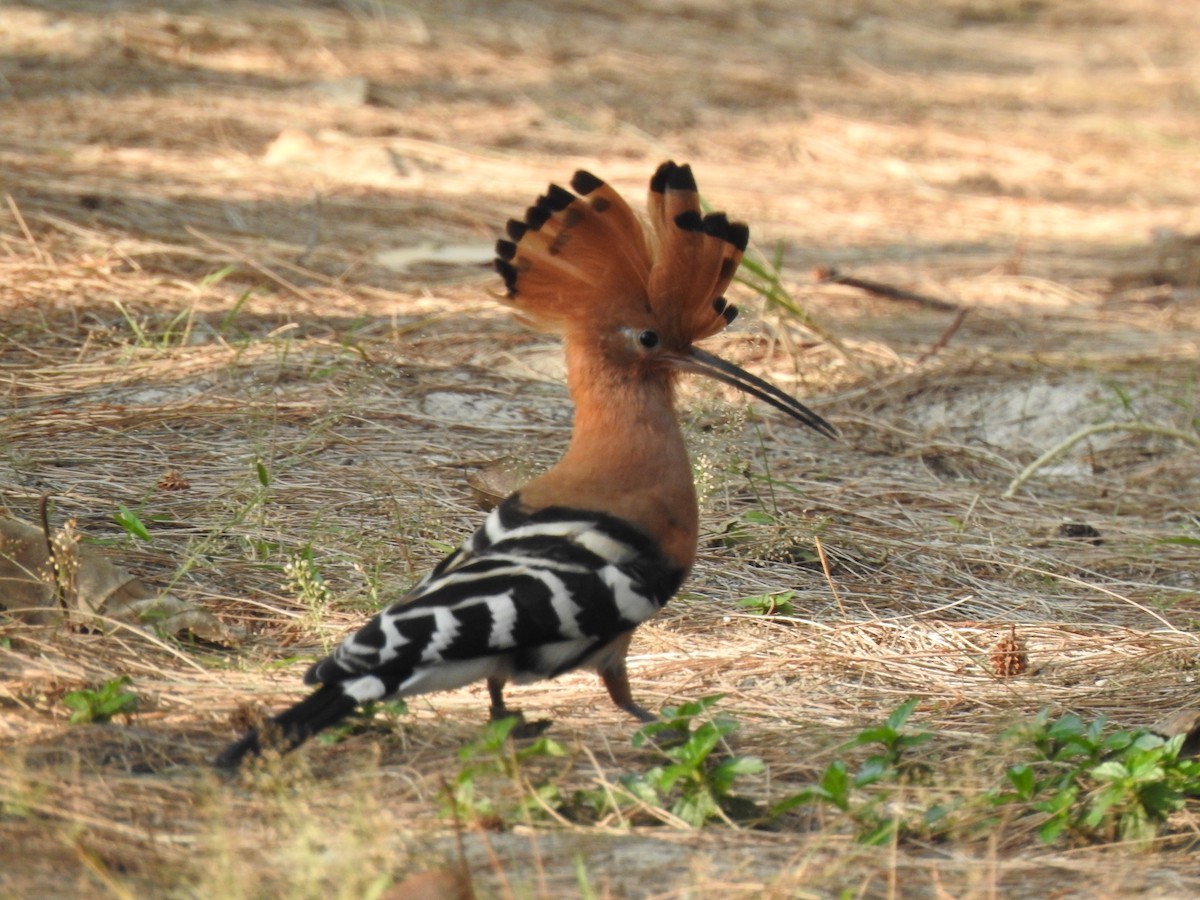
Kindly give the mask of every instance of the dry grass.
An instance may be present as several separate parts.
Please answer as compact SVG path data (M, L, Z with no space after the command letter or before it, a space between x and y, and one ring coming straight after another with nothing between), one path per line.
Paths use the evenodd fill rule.
M1003 497L1024 466L1086 424L1139 421L1195 435L1200 327L1192 261L1151 236L1199 231L1195 16L1141 0L1055 4L984 2L718 5L701 2L501 5L486 16L457 5L192 3L184 14L129 0L104 7L68 1L9 5L0 14L0 378L0 502L30 519L41 495L122 565L252 633L237 649L173 644L128 631L102 636L0 621L0 893L15 896L378 896L406 875L457 857L453 823L440 813L443 785L484 719L482 688L417 700L401 726L311 748L229 784L205 768L247 703L275 709L297 695L300 667L423 572L481 516L467 476L506 456L534 469L552 463L570 428L555 346L512 325L488 296L497 287L483 265L423 263L397 274L376 254L433 241L471 256L546 183L585 165L635 193L660 158L690 159L711 202L748 219L764 252L781 244L787 284L850 349L848 360L771 311L752 317L720 350L810 400L846 432L834 446L699 385L688 393L689 422L708 531L687 592L635 641L632 668L638 697L653 707L719 692L741 725L733 750L763 757L768 771L739 785L753 799L778 799L807 785L849 739L912 695L935 740L922 751L949 793L982 790L1004 767L998 735L1045 707L1142 727L1200 699L1196 546L1164 541L1197 534L1200 461L1193 447L1158 433L1098 433ZM577 859L599 896L1129 896L1194 896L1200 887L1194 804L1152 853L1102 846L1041 846L1022 816L951 844L860 848L837 817L797 816L779 831L511 823L501 834L468 827L464 847L481 897L579 894ZM527 775L571 791L609 785L652 764L588 676L571 676L518 693L528 711L552 716L568 757L535 763ZM945 346L928 355L953 317L808 278L812 266L826 264L959 303L970 312ZM142 704L131 724L67 726L63 693L129 674ZM990 654L1011 629L1029 654L1026 674L997 679ZM738 610L737 599L792 590L795 616L765 618ZM284 568L310 554L329 596L301 597ZM118 503L141 512L154 540L135 542L111 519ZM1062 524L1091 525L1103 541L1063 536ZM170 468L188 481L187 491L157 488Z

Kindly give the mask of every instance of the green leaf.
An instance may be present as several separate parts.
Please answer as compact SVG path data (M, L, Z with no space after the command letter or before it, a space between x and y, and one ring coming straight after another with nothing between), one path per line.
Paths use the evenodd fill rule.
M708 776L709 782L715 794L719 797L724 797L730 790L734 782L738 776L759 774L765 770L765 766L761 758L749 757L736 757L726 760L715 766Z
M266 465L261 459L256 459L255 464L255 469L258 481L264 487L269 487L271 482L271 478Z
M780 592L769 593L741 598L737 603L739 608L749 609L764 615L792 616L796 611L795 605L790 601L796 593L793 589Z
M1072 713L1066 713L1050 725L1046 730L1047 735L1057 740L1081 736L1085 733L1085 728L1080 717Z
M1149 750L1164 749L1169 745L1170 741L1156 734L1149 732L1140 732L1133 735L1130 745L1133 749L1144 751ZM1186 735L1180 735L1181 741Z
M238 270L238 264L230 264L221 268L202 277L199 282L200 287L214 287L230 275Z
M1006 772L1007 779L1015 788L1020 799L1027 801L1032 799L1036 790L1036 777L1032 768L1024 764L1018 764L1009 767Z
M1118 826L1120 835L1123 840L1136 843L1143 843L1153 840L1158 830L1156 823L1139 807L1131 810L1120 817Z
M673 719L689 719L699 715L707 710L724 698L726 694L716 694L707 696L695 701L689 701L676 708L666 707L663 711L665 717Z
M1127 731L1116 731L1104 738L1101 743L1099 748L1101 752L1110 753L1125 750L1135 744L1135 738L1133 734Z
M558 742L547 736L540 736L527 746L517 750L516 755L517 759L523 761L529 759L544 757L563 757L567 755L565 748Z
M758 525L774 525L777 521L774 516L764 511L756 510L749 510L741 516L747 523Z
M849 809L849 797L850 779L844 762L836 760L827 767L820 780L819 785L829 800L836 806L844 811Z
M735 776L759 774L766 770L762 758L751 756L733 758L722 763L716 768L721 769L726 769Z
M1131 774L1126 765L1118 761L1110 761L1101 764L1091 769L1090 773L1092 777L1100 781L1115 781L1126 778Z
M68 720L69 724L79 724L93 722L107 722L115 715L121 714L128 715L136 711L137 703L136 695L123 689L132 681L127 675L106 682L97 689L72 691L64 695L62 699L64 704L73 711Z
M650 773L648 772L645 778L637 776L627 776L621 779L622 786L634 797L650 806L657 808L661 807L660 797L656 789L649 783Z
M919 698L911 698L899 706L886 720L887 727L897 732L906 722L919 703Z
M772 807L769 814L772 818L789 811L799 806L809 804L818 799L828 799L823 793L819 795L811 788L807 788L801 791L784 798Z
M878 756L873 756L864 761L854 778L854 786L863 787L876 783L891 773L893 769L887 760Z
M887 818L878 823L875 827L863 833L859 838L859 843L868 846L879 846L889 843L898 830L899 824L898 820L891 818Z
M151 534L136 513L119 503L118 510L114 517L115 521L129 534L139 539L147 542L151 542Z
M696 829L702 827L709 818L713 817L717 810L717 805L708 791L700 791L682 796L672 807L672 813Z
M1068 823L1065 817L1051 819L1038 828L1039 839L1048 844L1054 842L1062 833L1066 828Z
M862 745L872 743L881 743L890 748L898 736L896 731L892 728L887 726L880 726L862 730L852 741L852 745Z
M1073 785L1060 789L1046 800L1034 804L1034 809L1053 815L1064 813L1072 806L1078 795L1078 788Z

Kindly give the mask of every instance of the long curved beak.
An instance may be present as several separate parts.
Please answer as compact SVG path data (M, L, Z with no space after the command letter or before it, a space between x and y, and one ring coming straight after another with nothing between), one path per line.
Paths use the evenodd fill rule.
M686 354L679 356L672 355L672 363L681 370L701 374L736 388L757 398L830 438L838 437L839 431L823 418L783 391L733 364L695 347L690 347Z

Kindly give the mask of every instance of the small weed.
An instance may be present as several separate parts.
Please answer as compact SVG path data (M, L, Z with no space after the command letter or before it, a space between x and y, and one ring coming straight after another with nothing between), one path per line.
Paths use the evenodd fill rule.
M1178 545L1192 547L1200 547L1200 538L1187 536L1179 536L1159 540L1157 543L1169 545Z
M735 280L745 285L763 298L770 307L783 312L798 320L802 326L837 349L847 360L852 358L847 348L839 338L819 323L793 296L784 283L782 271L783 267L784 243L778 242L770 259L757 250L743 258L741 266Z
M846 762L839 759L829 764L816 784L777 803L771 813L776 816L801 805L813 803L826 804L848 815L855 825L858 841L868 845L885 844L910 824L892 802L894 790L867 791L871 786L897 788L927 775L926 769L905 759L906 753L928 741L932 736L931 731L908 731L904 727L919 701L913 697L896 708L881 726L865 729L839 750L876 745L876 750L861 763L852 776Z
M841 758L828 765L816 784L777 803L771 811L774 817L808 803L828 806L850 818L860 843L877 845L910 833L941 839L962 828L976 832L995 827L999 811L1008 811L1008 819L1031 812L1037 819L1037 834L1048 844L1065 837L1088 841L1122 841L1144 845L1156 838L1170 814L1183 808L1188 798L1200 795L1200 760L1178 758L1185 735L1167 740L1143 730L1104 732L1106 720L1102 717L1088 724L1070 712L1052 721L1045 710L1031 722L1012 730L1007 736L1013 748L1027 759L1008 765L1001 786L967 796L944 789L954 797L947 803L901 803L901 792L917 783L934 795L939 791L930 768L907 761L906 754L933 736L927 731L910 732L903 728L917 701L910 700L895 710L883 726L864 730L843 748L870 746L879 748L854 770Z
M731 824L731 815L740 819L755 818L760 811L757 806L733 794L734 782L741 776L761 773L765 767L761 759L751 756L728 756L722 759L714 759L716 749L740 727L728 717L709 717L708 710L722 699L723 695L713 695L677 707L663 709L663 720L643 727L633 736L634 747L643 747L656 737L669 739L670 745L661 750L670 763L651 768L644 773L623 778L620 785L637 800L651 807L667 811L693 828L703 827L709 820L718 819Z
M68 720L68 724L100 723L107 722L117 715L122 715L128 720L137 709L137 695L124 689L132 681L127 675L107 681L96 690L78 690L69 692L62 697L63 703L73 711Z
M255 292L255 288L248 288L241 293L238 299L223 317L220 324L220 331L225 334L230 334L238 316L246 303ZM225 272L230 270L234 267L230 266L220 271Z
M198 285L201 289L214 288L224 281L229 276L239 271L239 265L235 263L227 265L204 276L198 281Z
M796 595L796 591L792 590L783 591L745 597L736 601L739 607L764 616L793 616L796 612L795 606L791 601Z
M134 346L144 349L158 348L164 350L177 346L185 346L190 338L192 333L195 312L194 307L188 307L181 310L174 316L157 339L149 331L147 325L136 317L117 299L112 299L113 303L128 327L133 337Z
M818 566L820 561L812 538L826 528L826 522L791 524L782 516L776 516L764 509L752 508L726 521L721 533L716 539L722 545L736 551L745 558L763 561L785 562L798 565Z
M114 519L128 534L137 539L148 543L152 541L151 535L147 527L138 514L123 505L119 504Z
M776 245L770 259L758 252L750 254L743 258L741 269L735 280L745 285L758 294L771 306L784 311L798 318L805 326L812 327L813 323L809 314L790 293L782 280L784 245L781 240Z
M432 552L439 555L448 555L458 549L458 545L434 539L429 539L427 543Z
M311 544L284 564L285 588L295 594L299 602L314 612L319 613L327 607L330 599L330 590L313 558L312 548Z
M582 855L576 855L574 859L574 866L577 886L581 900L597 900L600 896L592 885L589 877L586 863Z
M135 345L142 347L149 346L151 342L145 330L142 325L126 308L118 299L113 299L113 303L121 315L134 337Z
M1131 416L1136 417L1138 415L1133 396L1124 386L1112 381L1104 381L1103 384L1114 394L1123 410Z
M513 815L526 819L544 816L546 808L557 809L563 804L557 785L551 781L535 785L525 777L525 768L534 761L566 757L566 751L559 743L546 736L541 736L519 747L508 739L520 720L515 715L501 720L490 722L479 740L461 749L458 754L463 764L452 785L449 799L454 808L445 810L466 821L499 823ZM497 780L512 788L512 796L506 800L498 800L495 791L491 790Z
M1154 543L1158 544L1175 545L1191 547L1200 547L1200 519L1194 516L1184 524L1179 527L1181 534L1161 539Z
M991 792L986 800L994 806L1012 802L1028 803L1044 819L1037 832L1047 844L1066 834L1093 840L1121 840L1144 844L1154 839L1170 814L1184 807L1187 797L1200 794L1200 760L1178 758L1185 736L1180 735L1168 740L1143 730L1120 730L1104 735L1105 717L1086 724L1071 712L1051 721L1045 710L1032 723L1010 731L1010 738L1025 746L1031 746L1038 758L1031 762L1008 766L1005 787Z

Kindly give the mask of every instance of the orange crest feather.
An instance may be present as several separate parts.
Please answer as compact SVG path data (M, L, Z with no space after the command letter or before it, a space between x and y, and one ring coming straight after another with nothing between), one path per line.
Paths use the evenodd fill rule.
M544 329L562 332L654 318L665 340L682 347L717 333L735 318L736 308L725 303L723 296L741 260L749 236L747 225L730 222L722 212L702 216L696 185L689 166L663 162L650 181L648 229L614 188L584 170L577 172L570 183L576 194L554 184L527 211L524 221L510 220L506 229L510 239L497 242L495 264L508 289L507 299L519 316Z

